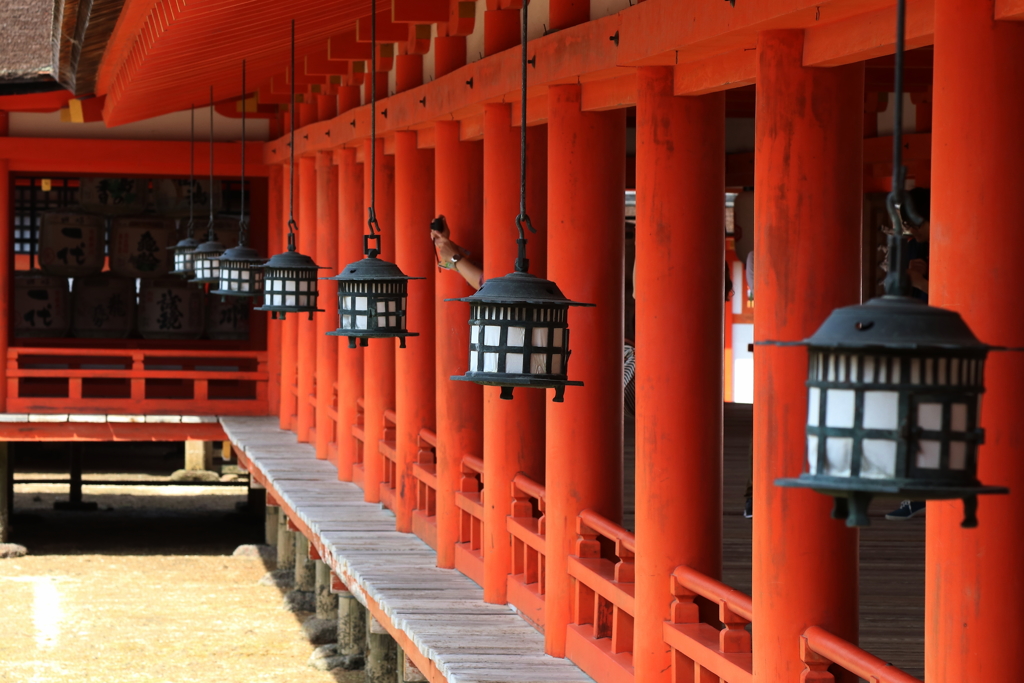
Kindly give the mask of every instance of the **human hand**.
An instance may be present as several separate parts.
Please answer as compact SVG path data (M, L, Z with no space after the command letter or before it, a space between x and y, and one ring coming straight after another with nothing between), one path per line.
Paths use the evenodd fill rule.
M450 231L445 215L439 215L436 220L440 220L443 227L441 231L435 230L432 223L430 234L432 240L436 242L437 238L441 237L446 239L450 238Z
M435 232L434 245L438 253L439 265L446 268L450 267L452 257L461 251L455 244L445 237L440 236Z

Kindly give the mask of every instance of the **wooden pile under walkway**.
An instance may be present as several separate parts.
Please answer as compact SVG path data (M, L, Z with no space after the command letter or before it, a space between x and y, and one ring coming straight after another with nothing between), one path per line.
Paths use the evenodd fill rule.
M484 604L482 589L460 572L435 567L435 552L414 535L396 532L394 516L378 504L364 503L362 490L354 484L338 481L335 466L316 458L313 446L298 443L294 433L279 430L277 417L225 417L220 419L226 435L241 452L240 461L268 491L346 587L393 637L428 679L435 682L592 683L590 678L569 661L544 655L544 637L507 606Z

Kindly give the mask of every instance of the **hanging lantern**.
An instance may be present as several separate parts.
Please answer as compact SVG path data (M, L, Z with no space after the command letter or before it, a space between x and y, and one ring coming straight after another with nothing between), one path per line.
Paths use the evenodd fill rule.
M984 364L991 347L979 341L958 314L903 295L907 290L900 234L890 235L885 295L863 304L836 309L810 338L801 343L809 350L807 441L807 470L797 478L777 479L778 486L810 488L835 498L833 517L846 520L848 526L868 526L867 509L874 496L918 500L962 498L964 502L963 528L977 527L977 495L1009 492L1005 487L983 486L977 479L978 448L985 436L979 424L981 396L984 391ZM905 0L897 1L897 21L893 187L886 204L896 234L906 220L917 226L923 222L904 190L906 168L901 164L902 88Z
M553 282L522 272L515 272L505 276L487 280L478 292L467 298L446 300L467 302L471 305L469 369L466 374L450 379L502 387L500 398L511 399L514 387L555 388L554 402L562 402L565 386L583 386L582 382L568 380L567 369L570 354L567 315L570 306L592 306L568 300Z
M253 297L263 292L263 264L267 262L256 250L247 246L248 236L248 221L245 214L245 152L246 90L245 83L246 63L243 59L242 72L242 118L240 219L238 223L237 246L227 250L221 256L219 262L219 278L217 288L210 291L214 295L220 295L222 301L227 297Z
M215 222L213 210L214 204L211 200L209 208L209 218L207 234L207 240L196 247L192 253L194 276L188 282L196 284L218 284L220 277L220 258L225 250L224 245L217 240L215 232ZM210 92L210 162L209 166L210 174L210 187L214 187L214 146L213 113L214 109L213 90L211 85Z
M511 400L515 387L554 388L553 402L563 402L565 386L583 386L582 382L568 380L567 369L570 353L569 345L568 310L570 306L592 306L567 299L555 283L528 273L529 262L526 256L526 230L535 231L526 212L527 50L528 3L523 2L521 48L520 211L516 219L518 253L514 272L502 277L489 279L470 297L446 300L470 303L470 333L469 368L465 375L451 377L451 379L501 387L500 399Z
M338 282L339 328L329 335L349 337L349 348L356 348L356 340L366 347L370 338L399 338L401 348L406 348L405 338L419 335L406 329L407 282L417 278L406 276L396 264L378 258L381 250L381 235L375 212L376 130L376 79L370 79L371 98L370 200L368 224L369 234L364 236L364 258L343 268L338 275L330 279ZM376 21L375 2L371 1L371 71L376 74Z
M884 296L860 305L836 309L814 335L804 342L809 352L807 443L807 471L798 478L776 480L779 486L809 487L836 498L835 516L846 519L849 526L868 525L867 508L873 496L884 496L915 500L963 498L965 505L964 527L976 526L976 495L1007 492L1007 488L983 486L977 481L977 451L985 436L979 421L985 359L991 347L978 341L959 314L908 297Z
M369 338L400 338L400 347L405 348L405 338L419 334L406 331L407 281L417 279L404 275L397 265L377 258L373 249L368 251L374 255L348 265L336 276L328 279L338 281L338 302L340 327L328 335L349 337L349 348L356 348L357 338L362 346L367 346Z
M318 292L317 288L318 270L323 269L309 257L298 252L295 243L296 222L294 218L294 172L295 82L294 77L291 81L290 152L288 246L285 253L275 255L263 265L263 305L254 310L271 312L273 319L284 319L287 313L308 313L311 321L315 312L323 312L317 306ZM295 20L291 22L291 65L293 74L295 66Z
M173 254L173 269L170 273L190 279L194 276L194 253L200 242L193 237L194 225L194 209L197 185L194 176L194 145L195 141L194 104L191 108L190 152L189 213L185 237L170 249ZM207 201L213 206L213 197L207 197Z

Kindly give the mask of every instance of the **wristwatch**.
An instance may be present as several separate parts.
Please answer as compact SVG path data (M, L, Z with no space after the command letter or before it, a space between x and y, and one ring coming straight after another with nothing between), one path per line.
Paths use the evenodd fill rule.
M462 255L459 253L454 253L449 260L449 269L457 270L457 263L462 259Z

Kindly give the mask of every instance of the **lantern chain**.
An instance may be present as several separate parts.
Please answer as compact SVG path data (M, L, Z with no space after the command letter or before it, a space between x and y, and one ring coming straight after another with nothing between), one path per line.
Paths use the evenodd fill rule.
M214 110L213 85L210 88L210 111L209 115L210 127L209 135L210 145L209 155L210 157L210 179L208 196L209 198L209 217L207 237L207 241L214 241L215 236L214 231L214 204L213 200L214 174Z
M290 140L289 144L290 152L289 199L288 240L288 252L296 251L294 232L298 229L294 216L294 183L295 165L294 150L295 144L294 140L296 111L295 97L295 21L294 18L291 23L291 72L290 117Z
M521 167L520 172L520 211L515 221L519 236L517 240L518 254L515 263L515 271L525 273L529 271L529 261L526 255L526 249L527 241L524 226L532 233L536 233L526 211L526 167L527 145L527 79L528 49L527 45L528 33L528 8L529 0L524 0L522 12L521 43L521 98L520 105L521 115L520 156Z
M194 176L195 154L195 105L191 104L190 143L190 168L189 191L189 216L186 237L192 239L194 231L194 200L195 180Z
M243 247L247 245L248 235L248 221L245 211L245 176L246 134L246 109L247 105L246 96L246 60L243 59L242 67L241 134L241 180L240 189L241 195L238 245Z
M380 229L375 210L376 160L376 75L377 53L376 30L376 0L371 0L371 70L370 77L371 121L370 162L370 199L368 213L368 226L369 234L364 236L364 255L368 258L376 258L381 250L381 244ZM371 242L375 243L374 248L369 247Z

